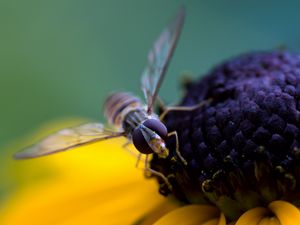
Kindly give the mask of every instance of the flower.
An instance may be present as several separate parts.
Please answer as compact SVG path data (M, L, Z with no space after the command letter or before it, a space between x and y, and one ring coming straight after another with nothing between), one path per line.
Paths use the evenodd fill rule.
M148 224L163 225L179 224L194 225L221 225L270 224L295 225L300 223L299 198L299 115L298 101L300 94L300 56L284 52L268 52L247 54L228 61L215 69L204 79L187 85L187 92L181 104L187 106L211 99L196 110L189 112L170 112L164 120L169 130L177 130L179 138L179 150L189 165L185 166L173 150L175 141L171 138L166 142L170 150L170 156L164 159L154 155L151 164L151 168L164 174L172 185L171 191L160 176L155 179L145 179L142 169L135 168L136 159L122 148L125 140L120 138L80 147L75 150L33 160L10 162L5 168L16 168L5 178L7 187L18 186L12 189L0 208L0 221L5 225L28 224L33 225L72 224L135 224L144 225ZM42 133L58 129L56 124L53 128L44 128Z
M61 224L66 225L87 224L91 225L106 224L138 224L142 225L149 224L163 225L174 224L200 224L225 225L225 218L216 207L209 205L184 205L170 197L165 198L157 193L157 186L153 179L144 179L142 172L134 167L135 159L120 147L124 141L121 137L119 140L112 140L105 142L100 142L71 151L37 159L24 161L11 162L13 167L19 167L12 175L16 177L23 176L24 180L29 179L27 182L23 180L22 184L18 183L19 188L11 194L7 200L3 202L0 211L0 220L2 225L14 225L21 224L40 225ZM278 222L277 217L270 217L267 209L260 208L251 210L241 217L238 225L249 224L248 219L255 219L264 217L266 220ZM300 215L296 208L290 204L283 202L273 206L275 212L286 218L294 218ZM60 125L45 126L42 130L47 133L60 127L64 127L66 123ZM31 178L42 174L43 178L33 181ZM280 204L286 204L285 209L280 211Z

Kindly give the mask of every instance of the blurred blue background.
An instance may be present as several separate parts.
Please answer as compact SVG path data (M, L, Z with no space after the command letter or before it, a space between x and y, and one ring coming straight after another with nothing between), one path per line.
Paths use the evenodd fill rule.
M128 90L141 95L139 87L139 78L146 61L146 55L154 40L177 10L178 6L184 3L187 13L187 18L180 41L161 89L160 96L168 102L177 102L181 95L179 85L180 75L187 72L196 77L205 73L214 65L225 59L248 51L270 49L284 45L294 51L300 50L300 2L284 1L216 1L142 0L119 1L113 0L54 0L50 1L38 0L0 0L0 100L1 104L0 117L0 148L28 134L45 122L60 118L81 117L97 120L103 120L101 109L104 100L109 92L119 90Z

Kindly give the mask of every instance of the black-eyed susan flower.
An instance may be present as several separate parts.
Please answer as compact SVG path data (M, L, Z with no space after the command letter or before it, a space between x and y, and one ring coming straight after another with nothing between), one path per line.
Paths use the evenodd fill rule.
M18 163L21 168L18 173L26 173L27 166L38 171L46 171L47 177L26 185L13 192L1 207L0 220L4 225L17 224L43 225L52 224L137 224L144 225L148 224L165 225L177 224L196 225L223 225L230 224L243 225L270 224L295 225L300 224L299 197L299 147L300 55L275 51L244 55L224 63L215 69L202 80L188 85L186 95L180 105L195 105L210 98L209 103L191 112L171 112L164 118L169 131L176 130L179 135L180 152L188 163L186 167L176 157L175 151L170 151L170 155L165 159L154 156L150 164L153 169L164 174L172 185L172 190L158 177L158 186L154 179L146 179L142 176L143 171L134 167L136 159L121 148L123 140L113 140L92 144L66 153ZM170 149L174 149L174 140L170 139L167 144Z

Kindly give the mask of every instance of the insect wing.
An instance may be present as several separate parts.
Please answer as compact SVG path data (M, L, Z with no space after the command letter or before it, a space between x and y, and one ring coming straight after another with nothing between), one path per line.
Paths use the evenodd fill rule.
M89 124L84 124L76 127L68 128L61 130L46 137L37 143L15 154L14 157L16 159L21 159L32 158L41 156L51 154L62 151L67 150L87 144L111 138L118 137L123 135L123 133L115 133L110 131L106 131L103 125L99 123L87 123Z
M176 16L160 35L155 42L153 46L150 50L148 54L148 61L141 78L141 84L145 97L147 101L148 113L152 113L152 108L165 74L171 57L173 53L183 25L185 16L185 12L183 6L179 11Z

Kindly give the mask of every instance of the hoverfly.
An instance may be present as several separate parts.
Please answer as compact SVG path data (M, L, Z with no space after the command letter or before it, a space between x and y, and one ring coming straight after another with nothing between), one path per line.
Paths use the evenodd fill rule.
M166 146L165 139L173 135L176 137L176 154L183 164L188 164L180 154L179 149L178 137L176 131L168 133L166 126L161 121L166 113L172 110L193 110L199 106L185 107L165 107L160 119L153 111L153 105L157 99L159 90L165 75L184 23L185 15L184 8L180 8L177 14L170 23L163 31L154 43L148 54L148 61L141 78L141 87L146 99L147 104L145 105L136 97L128 93L119 92L115 93L108 97L104 105L104 113L109 123L115 127L117 132L108 130L100 123L91 123L85 124L75 127L63 129L46 137L34 145L24 149L14 155L15 159L22 159L38 157L71 149L79 146L122 136L126 137L130 143L133 143L136 149L140 152L139 159L142 153L145 155L145 171L162 178L171 189L171 186L166 176L150 168L148 158L149 154L156 154L160 157L165 158L169 156L169 150Z

